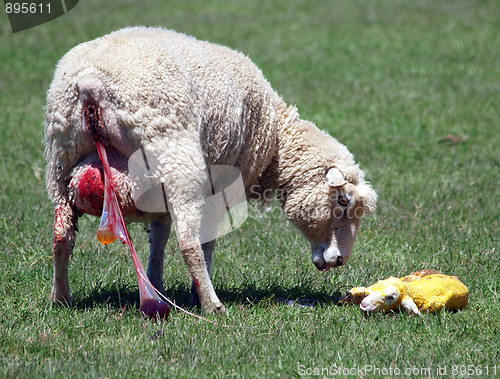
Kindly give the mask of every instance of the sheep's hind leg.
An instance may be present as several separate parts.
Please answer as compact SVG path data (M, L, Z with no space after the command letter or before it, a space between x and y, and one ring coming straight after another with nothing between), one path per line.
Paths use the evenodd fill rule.
M75 241L75 233L77 225L77 216L73 208L67 204L57 206L55 210L54 233L53 253L54 271L54 281L51 299L54 304L72 305L72 298L70 294L70 289L68 275L68 264L71 256Z
M150 234L149 238L150 246L150 252L147 273L147 275L152 285L161 292L165 293L163 282L164 254L166 245L170 234L171 224L170 222L154 221L150 223Z
M217 296L210 279L211 258L215 240L204 244L200 243L199 231L197 227L203 202L195 200L181 205L179 208L177 204L181 204L176 198L171 201L173 205L171 214L175 221L177 233L184 259L189 269L202 309L209 313L225 313L225 308ZM200 195L191 197L194 199ZM177 217L177 215L182 215L182 217ZM205 259L205 254L207 257L207 262Z

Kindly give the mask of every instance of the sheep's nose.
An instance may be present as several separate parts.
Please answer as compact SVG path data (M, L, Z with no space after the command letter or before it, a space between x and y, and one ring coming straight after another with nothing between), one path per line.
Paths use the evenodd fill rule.
M338 257L336 262L337 266L341 266L343 264L343 260L342 256L340 256Z

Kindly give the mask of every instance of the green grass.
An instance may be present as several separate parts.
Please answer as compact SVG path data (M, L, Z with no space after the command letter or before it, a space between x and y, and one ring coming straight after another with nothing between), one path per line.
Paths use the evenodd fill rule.
M0 377L84 377L194 376L295 377L304 372L315 375L313 368L352 368L372 365L380 369L414 368L425 376L436 376L438 367L446 369L449 376L457 364L500 372L499 346L500 154L500 9L497 1L267 1L149 1L140 6L136 1L109 2L84 0L67 15L32 30L11 34L5 13L0 11L0 291ZM252 210L252 216L241 229L219 240L213 276L214 287L229 310L227 318L209 317L231 327L214 326L173 310L167 323L147 322L139 316L136 276L128 252L122 246L100 247L95 235L98 219L83 217L69 274L75 306L69 309L53 308L48 301L52 277L51 253L53 212L44 190L43 127L45 95L58 59L74 45L127 25L159 25L236 48L251 56L286 102L297 105L303 117L315 122L350 148L380 196L376 215L364 222L349 265L321 274L312 266L308 244L281 216L278 208L267 214ZM470 289L470 307L460 312L413 317L404 313L366 317L355 307L336 307L332 301L350 286L371 284L378 278L405 274L425 267L459 276ZM173 239L167 247L165 279L169 295L181 305L188 305L188 273ZM132 226L132 235L145 263L148 242L141 226ZM321 300L321 306L300 308L283 305L280 299L312 299ZM454 145L440 139L448 135L467 135L467 141Z

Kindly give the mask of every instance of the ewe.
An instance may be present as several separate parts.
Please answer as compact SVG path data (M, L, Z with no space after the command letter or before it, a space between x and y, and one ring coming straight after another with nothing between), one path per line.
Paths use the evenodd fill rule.
M100 215L102 208L102 166L97 156L94 138L103 142L106 146L120 205L127 220L149 223L151 243L148 276L156 288L162 288L163 256L172 223L176 230L183 256L193 278L193 294L206 311L225 312L209 278L215 241L200 240L200 226L216 231L220 218L204 216L210 225L202 225L202 212L208 188L212 186L209 168L226 164L239 170L247 197L254 197L279 189L283 208L287 216L311 242L313 262L320 271L345 264L350 256L362 217L373 212L376 206L376 195L346 147L311 123L300 119L296 107L287 106L266 80L261 72L247 57L236 51L167 30L139 27L123 29L73 48L59 62L47 96L45 140L47 167L46 185L55 208L54 239L54 285L52 296L54 302L71 302L68 275L68 262L74 246L78 217L83 213ZM130 156L137 151L156 162L147 178L162 188L169 209L145 212L136 204L135 187L127 168Z

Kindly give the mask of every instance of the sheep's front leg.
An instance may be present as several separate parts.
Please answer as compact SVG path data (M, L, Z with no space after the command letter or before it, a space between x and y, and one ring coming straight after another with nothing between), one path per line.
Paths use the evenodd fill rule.
M188 267L196 289L202 309L209 313L225 313L225 308L218 298L216 294L210 279L209 268L211 265L211 254L206 255L209 261L206 261L199 234L200 216L202 209L203 202L198 195L190 197L191 201L182 201L174 195L170 197L171 201L170 213L175 224L176 230L184 260Z
M154 221L150 225L150 234L149 238L150 246L150 253L147 272L147 275L152 285L161 292L165 294L163 283L164 251L170 234L171 224L170 222Z
M215 240L202 244L202 248L207 269L209 277L211 275L212 261L212 257L215 246ZM193 279L192 283L191 294L191 301L193 305L200 305L200 299L198 293L197 287L195 282Z
M199 120L196 114L189 112L194 108L190 107L184 112L179 113L179 119L171 128L176 131L170 134L168 139L163 135L150 137L147 143L143 145L143 156L147 158L151 173L150 178L162 178L153 185L161 185L164 201L176 230L177 236L182 253L196 287L202 308L205 312L213 312L224 313L225 309L216 294L210 279L201 244L200 233L200 226L206 197L210 194L210 181L201 146L197 129L188 126L195 125ZM188 97L185 103L189 103ZM184 124L182 128L177 127Z
M71 256L75 241L75 233L77 225L77 215L70 205L58 205L55 210L54 233L53 253L54 271L54 280L51 298L52 302L56 304L72 304L68 275L68 264Z
M211 282L205 261L203 251L200 246L194 248L184 249L182 251L184 259L189 269L192 276L194 285L197 291L202 308L207 312L225 313L225 308L218 298Z
M203 310L209 313L225 313L225 308L218 298L216 294L210 279L210 274L212 263L212 254L215 244L215 240L202 244L200 242L200 215L202 213L202 202L194 200L189 204L185 204L177 209L175 205L172 209L176 221L177 233L184 259L190 271L193 280L192 291L192 302L199 301ZM213 224L208 226L213 229ZM205 227L203 221L201 227ZM210 236L216 236L212 232ZM177 218L176 215L183 215ZM177 201L173 201L174 205Z

